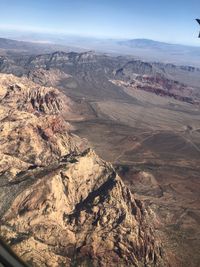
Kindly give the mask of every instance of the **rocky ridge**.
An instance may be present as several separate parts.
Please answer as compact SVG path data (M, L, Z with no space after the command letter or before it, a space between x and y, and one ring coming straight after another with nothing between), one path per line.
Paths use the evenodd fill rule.
M86 98L90 100L98 100L111 99L122 100L127 102L131 102L131 98L122 90L121 86L111 83L110 80L117 80L129 83L137 82L141 89L156 94L167 97L171 97L181 101L194 104L199 101L199 77L200 69L189 66L183 66L138 60L131 57L113 57L102 54L98 54L91 51L81 53L71 52L69 53L58 51L57 52L37 55L20 55L0 56L0 71L4 73L11 73L18 76L25 76L39 84L47 86L55 86L61 88L68 96L79 98Z
M115 171L111 164L104 161L97 156L93 150L89 149L85 141L70 133L70 124L63 119L62 114L68 112L70 117L72 103L70 99L60 97L60 93L54 88L47 88L37 85L25 78L18 78L12 75L0 74L0 118L1 122L0 141L1 145L0 150L1 157L0 166L0 234L16 252L22 258L32 266L125 266L167 266L167 262L163 262L164 256L162 246L155 232L152 219L154 215L150 210L146 209L141 201L135 199Z

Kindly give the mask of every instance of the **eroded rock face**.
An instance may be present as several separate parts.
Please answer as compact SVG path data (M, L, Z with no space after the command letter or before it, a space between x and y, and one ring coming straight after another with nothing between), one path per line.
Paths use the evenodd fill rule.
M20 110L31 112L41 112L47 114L56 114L60 112L63 108L62 103L59 92L56 89L52 88L40 87L31 82L27 78L22 78L22 83L19 79L15 78L15 83L12 82L13 76L11 75L3 75L1 82L1 102L4 106L8 106L15 109Z
M70 125L64 121L61 115L63 108L70 111L70 105L59 97L59 92L54 89L37 86L25 79L20 79L10 75L0 75L0 117L1 121L0 144L0 152L1 156L0 167L0 234L21 257L32 266L126 266L168 266L164 259L163 251L159 239L155 234L154 228L149 215L142 202L135 200L133 196L116 173L111 164L107 163L98 157L93 150L89 149L84 141L70 133Z
M123 79L121 80L110 80L115 84L127 88L130 90L140 90L152 93L163 97L167 97L172 98L178 100L182 102L199 105L199 101L196 97L194 88L185 85L179 82L168 79L159 74L153 75L155 76L144 75L140 75L134 74L134 77L128 78L126 76L124 80L123 77L119 77Z
M28 78L34 82L41 85L48 86L58 86L60 81L61 82L63 79L67 79L66 80L72 77L73 76L69 75L58 69L52 69L48 70L42 69L36 69L34 70L30 70L27 75Z

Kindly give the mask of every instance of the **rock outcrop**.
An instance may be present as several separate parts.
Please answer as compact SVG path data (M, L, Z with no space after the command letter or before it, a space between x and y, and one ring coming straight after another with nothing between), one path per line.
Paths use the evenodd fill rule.
M70 133L70 125L62 117L63 110L70 113L72 104L71 100L62 98L57 90L53 88L47 88L37 85L25 78L17 78L11 75L0 74L0 145L0 234L20 257L32 266L126 266L168 266L164 259L163 250L159 239L156 235L150 214L141 201L135 199L115 171L111 164L104 161L97 156L94 151L87 147L86 142Z

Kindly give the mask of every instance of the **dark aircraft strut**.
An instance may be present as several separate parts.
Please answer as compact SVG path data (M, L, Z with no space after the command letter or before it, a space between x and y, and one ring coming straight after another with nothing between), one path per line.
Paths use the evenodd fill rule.
M196 19L196 20L200 25L200 19ZM200 37L200 32L198 37L199 39Z

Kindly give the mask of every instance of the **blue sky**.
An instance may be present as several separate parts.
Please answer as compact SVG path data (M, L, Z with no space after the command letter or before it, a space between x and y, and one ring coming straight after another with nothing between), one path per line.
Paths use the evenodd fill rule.
M200 28L194 19L200 17L200 0L121 0L0 0L0 9L1 13L0 20L0 29L9 30L13 29L16 30L42 32L53 32L95 37L122 38L146 38L174 43L193 44L200 44L200 39L197 38Z

